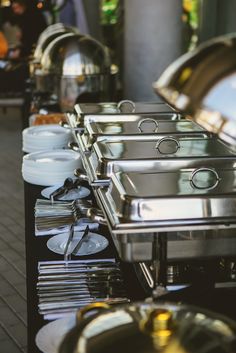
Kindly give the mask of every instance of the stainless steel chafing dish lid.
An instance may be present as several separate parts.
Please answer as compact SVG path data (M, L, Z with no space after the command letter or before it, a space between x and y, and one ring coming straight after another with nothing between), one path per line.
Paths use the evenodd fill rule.
M64 77L75 77L82 78L88 76L110 74L111 67L110 57L108 49L99 42L92 38L92 37L76 33L67 33L53 40L47 47L44 52L42 59L42 66L45 72L52 72Z
M131 114L138 113L136 114L149 113L158 113L156 112L165 113L171 113L178 112L167 103L145 102L135 102L128 100L123 100L119 102L112 102L90 103L84 103L76 104L74 108L76 113L80 115L81 114L121 114Z
M162 115L156 114L148 117L144 117L140 115L132 116L133 120L126 116L120 121L105 122L101 121L94 121L92 115L89 120L86 121L85 129L84 133L88 135L93 139L97 136L104 135L102 136L115 135L126 135L155 134L188 133L193 133L206 131L197 124L187 120L177 121L162 121Z
M59 348L58 353L129 353L133 352L138 353L231 353L235 352L235 340L236 324L230 319L206 310L195 307L177 304L160 302L148 303L133 303L110 307L105 303L95 303L81 309L77 314L77 324L65 336Z
M236 106L235 101L236 63L235 59L236 53L236 33L231 33L226 35L211 39L205 42L189 53L185 54L179 58L168 67L153 86L157 94L163 97L169 103L179 110L189 113L194 120L211 132L218 134L220 138L236 148Z
M60 25L62 26L57 26L49 31L43 33L42 37L40 36L38 41L33 55L33 59L36 64L36 62L40 63L40 60L44 51L48 44L56 38L63 34L70 32L75 33L79 33L79 29L75 27Z
M150 171L159 170L161 165L162 170L174 170L172 169L187 167L189 163L204 163L211 159L215 160L218 158L230 158L235 159L235 155L230 151L224 143L217 139L207 138L187 138L185 135L180 138L172 136L159 136L152 140L129 140L111 141L107 140L99 141L94 143L90 154L82 154L85 170L87 171L90 183L109 183L109 179L116 165L127 170L139 171L146 170Z
M153 221L157 222L161 225L168 225L170 228L181 221L183 225L186 224L192 224L223 223L224 225L234 223L236 228L236 166L231 169L225 169L223 164L220 168L205 167L199 168L188 168L173 172L149 173L143 172L135 173L117 172L111 176L111 182L107 192L107 201L112 212L119 218L126 221L137 222Z
M187 120L175 121L162 121L162 114L156 114L146 117L139 115L131 115L123 116L124 119L119 120L119 115L117 121L107 122L100 119L96 123L96 116L87 116L88 120L86 118L84 132L81 136L81 140L80 144L83 144L82 150L86 150L90 149L93 143L104 139L113 140L117 140L130 139L135 140L154 139L158 135L163 135L173 134L183 138L183 133L188 137L192 136L198 138L210 136L210 134L197 124ZM105 118L107 116L100 116ZM95 122L93 118L93 117L95 117Z
M74 108L75 114L77 114L77 121L82 127L87 115L96 115L98 116L107 114L107 119L113 119L112 116L116 115L141 114L154 114L156 113L163 114L163 119L165 115L165 119L178 120L182 118L182 116L179 112L175 111L172 107L165 103L134 102L125 100L117 103L113 102L95 103L86 103L76 104Z

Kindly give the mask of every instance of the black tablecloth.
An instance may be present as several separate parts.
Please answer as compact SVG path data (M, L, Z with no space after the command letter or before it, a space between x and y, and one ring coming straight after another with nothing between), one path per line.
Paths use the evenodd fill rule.
M38 353L39 351L35 344L35 337L39 329L48 322L44 320L42 316L38 314L38 302L36 286L38 275L38 261L63 260L62 256L54 253L48 249L46 244L50 236L35 236L34 208L37 197L42 199L41 192L44 187L36 186L25 182L24 186L25 192L25 225L26 257L27 291L28 330L28 353ZM135 274L134 269L132 264L122 263L121 267L125 283L128 296L133 300L143 300L145 297L145 293ZM101 225L97 232L105 236L109 241L109 246L100 253L88 256L80 257L80 259L107 258L119 258L110 236L109 232L106 226Z
M25 182L25 225L26 249L27 293L28 325L28 353L38 353L40 352L36 346L35 341L35 337L39 329L48 322L44 320L42 316L38 314L38 302L36 286L38 275L38 261L62 260L62 256L56 254L49 251L46 245L49 236L35 236L34 223L34 208L36 199L41 198L41 191L43 187L32 185ZM195 281L194 285L179 291L169 293L159 299L159 301L178 302L194 305L204 308L226 315L236 321L236 309L235 305L236 291L234 288L221 288L215 289L210 278L206 278L200 281ZM124 279L128 297L133 301L143 301L147 295L144 290L140 280L137 276L132 264L121 262L120 264ZM107 258L114 257L118 259L117 253L112 241L108 230L106 226L100 226L98 232L108 238L110 246L98 254L80 258Z

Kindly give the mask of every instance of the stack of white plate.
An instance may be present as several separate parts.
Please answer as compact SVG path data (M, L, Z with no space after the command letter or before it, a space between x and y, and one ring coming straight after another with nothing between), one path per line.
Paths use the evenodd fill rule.
M74 170L78 168L83 168L80 155L79 153L71 150L62 150L45 151L30 153L23 157L22 170L23 179L28 182L32 184L45 186L49 186L57 184L63 184L65 179L69 177L74 178Z
M44 125L34 126L24 129L22 134L23 144L23 151L27 153L35 152L54 149L60 149L67 148L68 142L72 139L72 135L70 130L63 127L57 124L50 124Z

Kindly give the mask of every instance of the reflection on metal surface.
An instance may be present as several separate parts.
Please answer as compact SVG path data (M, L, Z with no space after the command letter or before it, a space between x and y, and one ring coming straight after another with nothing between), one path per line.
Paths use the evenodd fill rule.
M236 35L233 33L218 38L214 38L204 43L190 53L184 55L178 59L167 68L158 81L154 83L154 89L159 94L169 103L181 111L189 113L193 119L209 131L217 133L221 139L235 147L236 145L236 106L235 96L236 88L236 66L235 62L236 46Z
M235 323L226 318L204 310L189 306L168 304L169 303L133 303L133 304L114 307L90 317L86 322L82 322L66 336L60 348L59 353L77 353L82 352L87 353L100 352L107 353L111 352L162 353L206 353L221 352L230 353L235 350Z
M109 100L112 88L112 77L117 73L111 70L111 64L110 55L106 47L91 37L84 35L72 30L68 31L54 38L46 47L41 57L41 67L34 72L37 89L41 92L48 91L54 94L58 97L62 111L72 111L78 99L83 95L97 95L95 100ZM59 27L58 31L64 30ZM53 82L50 85L50 80Z

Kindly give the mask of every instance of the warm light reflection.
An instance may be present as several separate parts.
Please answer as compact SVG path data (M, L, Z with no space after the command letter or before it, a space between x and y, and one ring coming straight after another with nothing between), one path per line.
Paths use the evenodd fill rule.
M88 339L99 334L105 332L103 331L108 331L120 326L132 323L133 319L129 313L125 312L123 311L125 310L118 310L115 312L107 313L96 318L89 324L86 326L86 330L84 334L84 338Z

